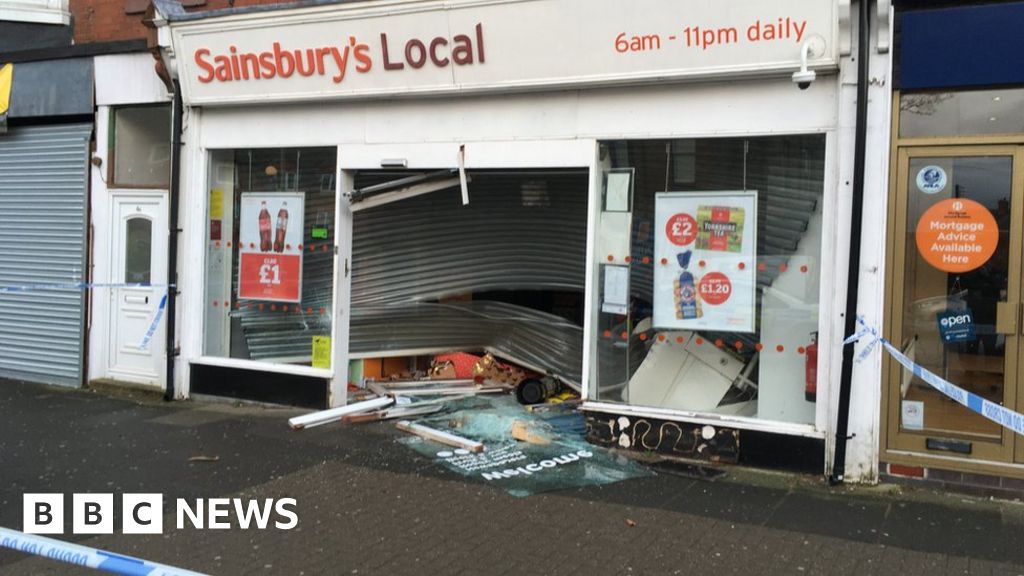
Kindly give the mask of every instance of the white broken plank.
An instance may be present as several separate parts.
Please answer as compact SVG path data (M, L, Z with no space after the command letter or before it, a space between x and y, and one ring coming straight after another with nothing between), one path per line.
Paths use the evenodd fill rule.
M389 419L401 417L415 416L431 414L438 412L444 409L444 405L440 404L431 404L423 406L407 406L390 408L384 412L385 418Z
M389 391L390 394L398 396L413 396L436 395L470 395L507 392L511 389L507 387L495 386L493 387L476 387L432 388L393 390Z
M442 405L433 404L425 406L409 407L405 406L401 407L393 407L388 409L366 413L345 415L342 419L343 423L359 423L401 418L406 418L414 416L422 416L432 414L440 411L445 407Z
M425 380L387 381L373 381L386 389L392 389L413 388L431 386L446 386L450 387L457 386L472 386L476 384L475 379L463 379L431 380L427 379Z
M366 384L367 388L379 396L384 397L389 395L389 393L385 387L379 382L373 381Z
M296 430L325 424L339 420L346 415L367 412L389 406L394 403L394 399L390 397L383 397L304 415L289 419L289 425Z
M480 452L484 451L484 445L479 442L471 440L446 432L411 422L406 420L397 422L396 427L402 430L429 440L467 450L471 452Z

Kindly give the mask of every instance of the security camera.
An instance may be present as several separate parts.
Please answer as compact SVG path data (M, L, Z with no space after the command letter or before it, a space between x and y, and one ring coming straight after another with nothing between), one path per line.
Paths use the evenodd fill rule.
M816 73L808 68L808 59L811 48L811 42L809 41L803 44L801 48L801 66L799 70L793 73L791 78L793 83L797 84L799 90L806 90L816 78Z
M811 84L816 78L816 72L803 69L792 74L792 81L797 85L800 90L805 90L809 88Z

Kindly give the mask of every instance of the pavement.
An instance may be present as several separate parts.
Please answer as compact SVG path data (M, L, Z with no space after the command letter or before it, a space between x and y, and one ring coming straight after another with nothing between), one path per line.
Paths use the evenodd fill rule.
M164 535L62 535L57 538L210 574L381 574L393 575L524 574L902 574L1024 574L1024 504L894 487L827 487L819 477L729 467L713 480L669 474L517 498L495 487L458 476L395 441L403 435L389 423L326 426L293 432L285 421L300 410L194 402L165 403L151 396L116 396L0 380L0 526L20 529L23 492L113 493L162 492L166 502ZM174 528L174 498L296 498L299 521L294 530L203 530ZM0 548L0 575L94 574L88 570ZM215 461L189 462L193 456L217 457Z

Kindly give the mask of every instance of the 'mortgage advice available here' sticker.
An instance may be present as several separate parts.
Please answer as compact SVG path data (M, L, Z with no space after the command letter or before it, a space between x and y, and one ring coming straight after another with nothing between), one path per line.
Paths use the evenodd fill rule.
M937 269L952 273L966 272L981 267L994 255L999 239L998 224L990 211L978 202L964 198L952 198L938 202L925 211L918 222L915 235L918 251L927 263Z

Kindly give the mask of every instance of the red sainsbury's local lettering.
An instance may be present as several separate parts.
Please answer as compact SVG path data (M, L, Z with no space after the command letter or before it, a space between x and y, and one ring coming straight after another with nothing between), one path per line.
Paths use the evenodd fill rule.
M208 48L197 48L194 53L194 61L198 68L197 80L202 83L288 78L296 74L303 77L328 76L336 83L342 83L350 69L360 74L370 72L374 66L374 53L372 47L350 35L341 45L306 48L283 47L281 42L275 42L267 50L256 52L240 51L236 45L229 46L227 54L215 54ZM386 33L380 34L380 54L386 71L401 70L405 68L420 69L429 62L435 67L442 68L452 65L462 66L485 62L483 26L477 23L472 37L464 34L455 35L451 42L442 35L429 40L407 39L404 50L389 54L389 39Z
M297 73L301 76L325 75L329 73L336 84L344 80L351 59L355 60L355 70L363 74L373 68L367 44L357 42L355 37L349 37L347 45L300 49L282 49L280 42L274 42L270 51L256 52L238 52L236 46L229 46L229 54L210 57L211 53L207 48L196 49L195 62L203 72L198 78L199 82L206 83L216 80L220 82L256 79L287 78Z

